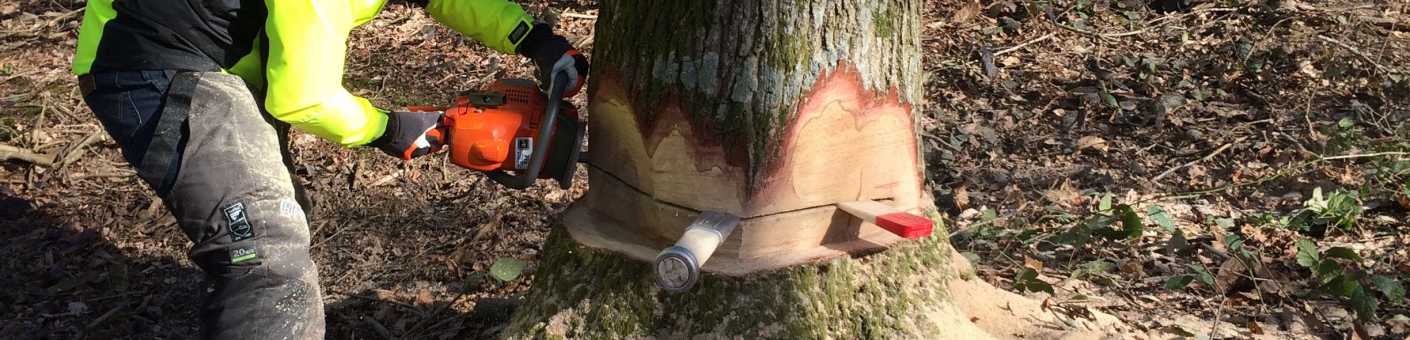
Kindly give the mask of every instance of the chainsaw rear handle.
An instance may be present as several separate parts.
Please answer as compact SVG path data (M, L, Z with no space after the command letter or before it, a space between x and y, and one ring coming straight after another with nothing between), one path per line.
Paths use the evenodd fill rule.
M555 73L551 78L551 83L548 92L548 102L545 108L545 115L541 121L538 137L535 141L528 168L513 175L503 170L496 170L487 174L490 179L512 189L524 189L532 185L538 177L546 160L549 146L549 138L555 129L562 99L568 83L569 77L566 70L562 70Z

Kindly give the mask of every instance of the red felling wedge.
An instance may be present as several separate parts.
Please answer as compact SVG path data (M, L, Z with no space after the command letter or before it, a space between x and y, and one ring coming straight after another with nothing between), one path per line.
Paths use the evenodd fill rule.
M845 202L836 204L839 208L867 222L872 223L898 236L909 239L915 239L930 235L933 230L933 222L927 218L902 211L875 201L867 200L865 201Z

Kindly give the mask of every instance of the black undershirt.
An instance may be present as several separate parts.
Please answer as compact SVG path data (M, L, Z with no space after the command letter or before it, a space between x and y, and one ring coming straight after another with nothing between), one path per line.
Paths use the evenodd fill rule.
M215 71L233 66L239 59L249 53L265 22L266 10L263 0L117 0L112 4L117 15L105 25L92 71L133 70L166 70Z

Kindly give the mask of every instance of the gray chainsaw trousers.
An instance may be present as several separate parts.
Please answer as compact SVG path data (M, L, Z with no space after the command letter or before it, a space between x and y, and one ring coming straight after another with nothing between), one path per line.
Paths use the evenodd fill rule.
M317 271L309 252L310 234L305 214L308 204L291 175L286 136L287 126L262 113L256 97L239 77L216 72L118 71L95 73L79 79L86 100L108 132L122 147L124 156L138 171L139 177L156 191L191 241L190 259L204 271L212 286L200 310L202 339L322 339L325 331L322 300Z

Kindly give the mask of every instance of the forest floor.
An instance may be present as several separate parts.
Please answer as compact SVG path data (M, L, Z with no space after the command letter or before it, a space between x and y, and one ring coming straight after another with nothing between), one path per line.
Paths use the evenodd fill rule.
M1405 338L1410 332L1410 305L1403 291L1410 274L1410 123L1410 2L1386 0L1337 0L1304 2L1079 0L1057 2L929 0L923 17L927 100L922 119L931 187L958 249L975 260L980 277L995 285L1025 293L1064 312L1105 311L1158 338ZM186 338L195 333L202 274L185 258L189 243L157 199L136 177L83 103L68 69L83 3L70 0L23 0L0 3L0 143L58 157L55 166L0 160L0 333L9 338ZM332 339L403 338L485 338L496 333L530 283L542 241L554 216L585 189L582 183L568 191L541 186L524 191L506 190L437 156L403 164L369 149L346 150L303 133L292 137L298 175L315 200L311 227ZM494 53L436 24L420 10L395 3L351 38L346 86L383 107L448 103L454 94L505 77L531 76L523 58ZM554 3L561 29L590 56L595 2ZM493 266L512 274L521 264L523 276L505 281L490 273ZM540 1L525 4L536 13L550 9Z

